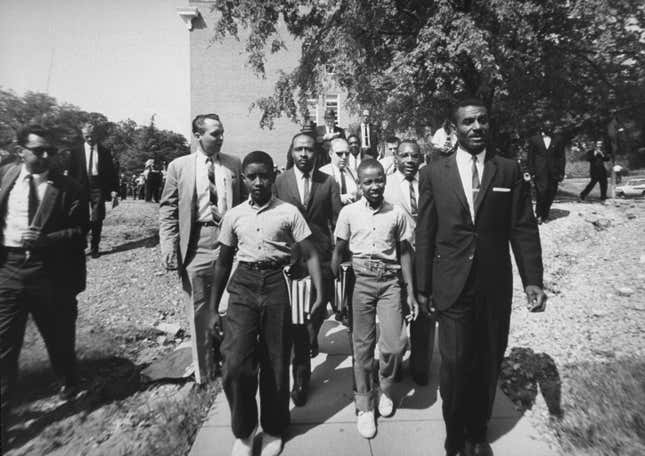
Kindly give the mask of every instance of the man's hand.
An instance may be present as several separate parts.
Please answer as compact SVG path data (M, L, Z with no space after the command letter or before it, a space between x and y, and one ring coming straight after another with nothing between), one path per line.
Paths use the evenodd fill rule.
M419 312L423 315L429 317L433 316L436 311L431 305L431 300L429 297L422 294L416 294L416 298L419 308Z
M347 194L341 194L340 197L342 204L345 205L353 202L354 200L353 195L349 193L345 193Z
M168 252L164 254L163 261L163 266L164 266L166 270L176 270L178 268L176 257L177 259L176 252Z
M406 320L411 321L416 320L419 315L420 310L419 305L413 294L408 294L407 299L407 304L409 309L409 313L406 317Z
M31 249L44 246L45 242L45 238L42 233L41 229L33 227L29 227L27 230L22 233L22 240L23 246L27 249Z
M319 296L318 296L312 305L310 311L310 315L311 315L315 314L318 309L323 305L323 298Z
M527 307L530 312L544 312L546 305L547 297L543 290L539 287L534 285L527 285L525 290L527 297L528 302Z

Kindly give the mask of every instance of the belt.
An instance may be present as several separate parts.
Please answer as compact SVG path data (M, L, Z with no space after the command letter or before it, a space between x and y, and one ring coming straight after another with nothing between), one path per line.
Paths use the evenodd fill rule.
M200 221L196 222L196 226L201 227L216 227L220 225L213 221L199 222Z
M398 273L402 267L398 264L394 263L386 263L381 260L357 259L353 259L352 264L354 268L367 270L375 272L379 272Z
M238 265L248 269L255 270L275 270L280 269L289 263L270 260L268 261L249 262L243 261L239 261Z
M28 258L29 258L35 255L39 255L40 251L39 250L29 249L22 247L21 247L2 246L2 250L7 253L16 254L22 255Z

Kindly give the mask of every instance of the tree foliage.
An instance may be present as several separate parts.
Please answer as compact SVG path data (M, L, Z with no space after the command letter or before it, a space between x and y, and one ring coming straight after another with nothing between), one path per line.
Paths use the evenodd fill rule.
M390 131L414 130L423 134L429 125L436 126L448 115L449 105L463 95L482 97L490 106L498 135L526 134L548 115L563 128L592 131L600 125L606 125L612 111L645 99L645 4L640 0L442 0L429 1L395 0L274 0L263 2L252 0L216 0L211 8L219 13L213 38L242 37L241 30L247 30L246 48L250 66L260 75L264 75L267 56L285 46L279 32L285 28L301 47L301 58L295 69L279 76L273 93L255 103L263 112L260 125L271 127L276 117L286 116L295 121L306 112L306 99L321 93L328 66L334 67L333 78L347 93L349 106L354 112L367 106Z
M128 174L140 172L146 160L152 158L159 166L181 155L189 153L187 142L183 135L171 131L158 129L152 116L149 125L139 125L131 119L117 122L110 121L106 116L100 113L84 111L73 105L59 102L53 97L42 93L28 92L21 97L10 91L0 89L0 146L11 151L17 130L22 126L31 123L40 123L53 131L59 149L72 149L82 142L80 128L84 122L90 121L98 125L102 137L101 142L111 150L114 159L119 162L121 171Z

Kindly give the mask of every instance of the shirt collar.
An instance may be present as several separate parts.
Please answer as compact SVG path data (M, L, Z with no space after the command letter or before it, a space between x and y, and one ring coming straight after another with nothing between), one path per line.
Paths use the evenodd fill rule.
M32 175L34 180L37 185L48 180L49 170L45 170L45 171L39 174L31 173L30 174L26 168L26 165L23 164L20 172L18 178L19 181L23 181L28 175Z
M259 212L268 209L273 204L276 199L275 195L272 195L268 201L268 202L261 206L256 205L253 200L251 196L249 194L249 197L247 201L249 206L257 212Z
M382 210L385 204L385 199L382 200L381 205L377 208L376 209L372 208L372 207L369 202L365 197L366 196L362 196L360 201L362 201L362 204L370 211L374 214Z
M297 180L304 179L304 174L298 167L294 165L293 167ZM309 171L309 176L311 179L311 177L313 173L313 169Z
M397 171L393 174L400 180L398 181L402 182L407 180L405 175L400 171L397 168ZM412 182L418 181L419 171L416 172L418 173L416 173L411 181Z
M456 158L462 162L462 163L466 162L471 163L472 161L472 155L460 146L458 146ZM486 148L476 155L478 163L483 163L485 159L486 155Z

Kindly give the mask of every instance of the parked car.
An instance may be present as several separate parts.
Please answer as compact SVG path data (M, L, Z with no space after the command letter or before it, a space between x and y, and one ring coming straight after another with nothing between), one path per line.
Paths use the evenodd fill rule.
M645 196L645 178L641 178L637 179L631 179L627 180L625 184L616 187L616 195L620 197L633 196Z

